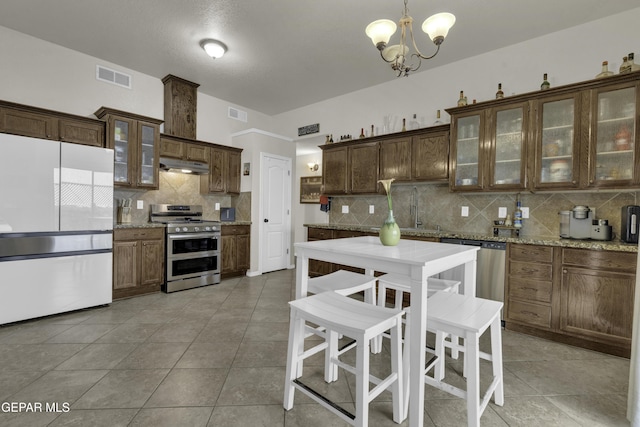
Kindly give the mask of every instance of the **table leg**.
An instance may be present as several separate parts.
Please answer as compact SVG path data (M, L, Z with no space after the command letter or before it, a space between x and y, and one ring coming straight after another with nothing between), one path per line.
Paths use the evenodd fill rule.
M410 319L409 356L409 425L412 427L422 427L424 420L424 381L421 379L424 374L425 359L426 331L427 305L427 275L423 268L419 267L413 267L411 273L411 314ZM405 341L405 352L407 347Z

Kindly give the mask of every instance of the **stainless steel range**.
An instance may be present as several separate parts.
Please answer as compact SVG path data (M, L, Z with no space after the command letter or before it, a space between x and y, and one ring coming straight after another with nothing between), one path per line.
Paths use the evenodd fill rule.
M202 205L181 205L155 204L150 206L150 222L166 223L166 249L165 270L166 284L162 287L166 293L220 283L221 254L220 223L215 221L202 220Z

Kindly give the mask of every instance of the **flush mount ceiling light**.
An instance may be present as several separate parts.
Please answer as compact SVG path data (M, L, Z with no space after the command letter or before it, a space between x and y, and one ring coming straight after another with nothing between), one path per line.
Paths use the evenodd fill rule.
M205 39L200 42L200 46L204 49L209 56L215 59L219 58L223 56L227 50L227 46L223 43L219 41L212 39Z
M371 23L366 27L365 32L379 51L383 60L391 65L392 69L397 72L397 77L406 76L420 67L422 59L430 59L436 56L448 32L455 22L455 16L450 13L440 13L433 15L425 20L422 25L422 29L430 38L437 47L436 52L430 56L423 55L417 47L414 37L412 26L413 19L408 13L407 4L408 0L404 0L404 11L399 23L401 30L400 44L388 46L389 40L398 27L393 21L386 19L377 20ZM415 53L409 54L410 48L407 44L407 31L408 31ZM415 58L418 64L406 63L408 55L411 62Z

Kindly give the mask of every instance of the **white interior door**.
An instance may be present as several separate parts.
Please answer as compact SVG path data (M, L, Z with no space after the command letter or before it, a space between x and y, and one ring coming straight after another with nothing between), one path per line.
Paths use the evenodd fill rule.
M291 204L291 159L263 153L261 166L262 200L262 269L262 273L284 269L289 266L290 254Z

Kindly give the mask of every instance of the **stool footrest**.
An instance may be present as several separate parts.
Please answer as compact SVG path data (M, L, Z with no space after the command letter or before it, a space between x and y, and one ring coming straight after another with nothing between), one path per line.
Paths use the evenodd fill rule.
M349 350L355 346L357 342L355 341L357 340L352 340L352 341L345 344L341 347L338 350L340 354Z
M310 387L303 383L297 379L294 379L293 382L294 386L299 389L313 399L317 401L330 410L342 418L346 421L352 423L355 419L355 415L351 413L336 403L330 400Z

